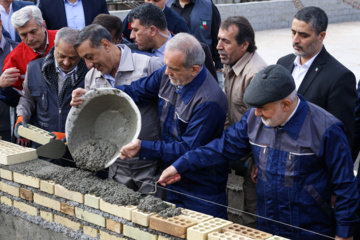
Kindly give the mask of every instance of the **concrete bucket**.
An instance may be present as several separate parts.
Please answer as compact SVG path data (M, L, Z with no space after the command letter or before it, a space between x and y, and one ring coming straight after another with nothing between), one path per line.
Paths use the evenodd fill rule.
M140 132L141 126L141 116L138 108L131 98L125 93L116 89L101 88L86 92L84 96L84 100L83 104L77 107L72 107L68 115L66 122L66 132L68 147L71 154L76 164L79 168L95 171L101 170L111 165L116 160L119 155L121 147L129 143L137 138Z

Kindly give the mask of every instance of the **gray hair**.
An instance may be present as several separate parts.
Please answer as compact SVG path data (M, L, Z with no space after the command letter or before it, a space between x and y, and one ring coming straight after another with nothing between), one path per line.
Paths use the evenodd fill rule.
M205 54L203 49L201 45L197 39L193 36L191 34L185 33L179 33L169 40L169 41L166 45L165 50L168 51L172 50L176 50L180 51L184 53L184 67L188 69L192 67L194 65L203 66L205 61Z
M39 8L35 6L31 5L32 6L27 6L22 8L12 14L11 21L12 26L16 29L20 27L25 27L23 26L27 25L30 20L35 19L38 25L41 26L42 26L43 22L43 20L41 12Z
M62 40L67 43L74 45L78 36L80 32L79 30L66 27L62 27L56 34L55 39L55 46L57 46L60 40Z
M327 30L328 23L328 19L327 15L324 10L318 7L310 6L309 7L305 7L300 10L295 14L294 18L295 18L308 24L311 24L312 30L314 30L316 34L317 35L318 35L322 32Z
M74 48L77 49L85 40L89 39L90 43L91 48L99 48L101 44L102 39L106 39L110 42L112 42L112 37L108 30L104 27L100 25L96 24L92 24L87 26L81 30L79 36L78 36L74 45Z
M287 99L288 99L292 102L293 102L298 98L297 91L295 90L289 94L286 98Z

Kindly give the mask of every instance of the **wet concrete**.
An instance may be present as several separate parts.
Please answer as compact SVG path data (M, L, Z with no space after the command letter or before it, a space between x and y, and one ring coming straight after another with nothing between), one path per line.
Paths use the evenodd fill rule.
M179 208L169 208L165 209L159 212L158 215L159 215L166 218L178 216L182 214L181 209Z
M118 150L117 145L113 143L106 139L91 139L83 142L80 146L76 148L72 154L72 156L78 168L85 169L93 171L99 171L105 169L108 163L116 154Z

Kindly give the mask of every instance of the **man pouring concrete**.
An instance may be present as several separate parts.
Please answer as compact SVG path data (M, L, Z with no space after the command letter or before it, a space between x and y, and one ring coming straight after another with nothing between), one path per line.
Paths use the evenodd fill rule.
M292 239L326 239L335 237L340 240L352 238L355 226L358 220L355 211L359 203L359 194L357 190L357 181L354 175L351 151L345 135L342 122L323 109L305 100L301 95L297 95L293 78L288 70L279 65L271 65L258 73L245 91L244 100L251 107L238 122L226 129L221 137L200 148L185 154L164 171L159 180L162 184L171 184L173 180L164 183L165 179L178 173L184 175L190 172L200 171L206 168L223 166L229 161L238 160L252 150L258 170L257 185L256 185L258 201L257 216L257 229ZM332 194L336 195L335 208L331 208L331 198Z

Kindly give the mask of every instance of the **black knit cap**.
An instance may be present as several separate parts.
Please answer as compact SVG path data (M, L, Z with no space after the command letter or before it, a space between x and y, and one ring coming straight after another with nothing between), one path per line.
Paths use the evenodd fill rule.
M287 69L280 65L270 65L264 69L259 72L250 83L245 92L244 97L244 102L250 107L260 107L268 103L274 102L283 99L288 96L295 90L295 85L293 77Z

